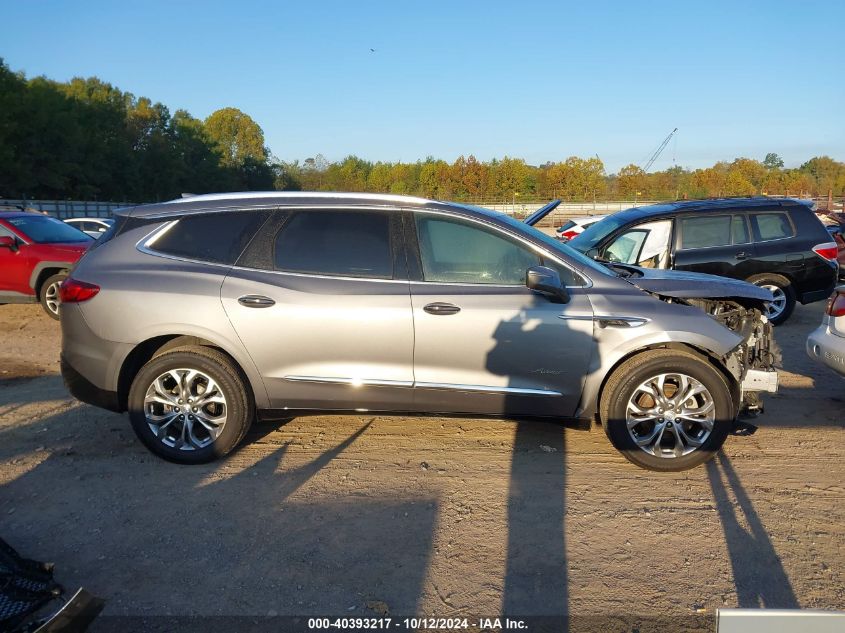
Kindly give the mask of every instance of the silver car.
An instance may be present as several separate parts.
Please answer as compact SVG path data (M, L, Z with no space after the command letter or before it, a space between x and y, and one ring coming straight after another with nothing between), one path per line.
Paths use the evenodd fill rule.
M111 227L114 222L113 218L100 218L81 217L65 219L64 222L82 231L93 238L98 239Z
M845 376L845 285L836 288L828 304L826 312L821 325L809 335L806 345L808 355L814 360L822 363L841 374Z
M158 456L180 463L208 462L235 449L254 420L281 419L310 412L359 412L536 417L557 420L589 420L602 424L612 444L637 465L654 470L679 471L704 462L720 448L742 408L760 409L760 393L777 389L771 326L762 314L771 292L744 282L704 275L597 263L530 226L556 206L550 203L523 223L487 209L407 197L369 194L248 193L205 195L117 211L115 227L93 245L61 288L62 370L69 389L78 399L116 411L126 411L140 440Z

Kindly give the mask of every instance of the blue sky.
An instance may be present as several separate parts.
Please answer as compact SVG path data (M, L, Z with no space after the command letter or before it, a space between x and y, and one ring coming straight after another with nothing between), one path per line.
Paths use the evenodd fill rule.
M250 114L264 129L268 146L282 160L302 159L321 153L333 161L351 153L373 160L416 160L430 155L449 160L471 153L484 160L505 155L522 157L532 164L598 154L611 172L630 162L642 164L674 126L680 131L653 168L703 166L740 156L762 159L768 151L778 152L790 167L823 153L845 161L845 2L725 2L713 0L662 2L529 2L450 2L218 1L68 2L0 0L0 54L12 69L60 80L93 74L126 90L202 118L221 107L234 106Z

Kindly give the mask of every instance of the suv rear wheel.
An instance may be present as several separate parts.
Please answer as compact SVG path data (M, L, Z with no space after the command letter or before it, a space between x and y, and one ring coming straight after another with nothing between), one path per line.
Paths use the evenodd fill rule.
M756 285L767 289L771 291L774 297L773 301L769 303L766 312L766 316L773 325L778 325L786 321L789 317L794 309L796 302L796 298L795 291L790 280L778 274L763 274L750 277L747 281Z
M58 320L60 317L59 313L60 307L59 288L61 284L67 277L67 272L62 272L53 275L47 278L42 285L39 294L42 307L49 317Z
M659 471L680 471L695 467L711 458L722 446L736 416L730 389L723 375L709 364L693 354L675 350L654 350L639 354L620 365L609 378L602 395L600 415L610 441L628 460L644 468Z
M169 461L186 464L195 464L209 462L228 454L243 438L252 423L254 411L251 395L240 372L228 357L213 349L196 346L175 349L153 358L140 369L131 386L128 401L130 419L136 435L155 454Z

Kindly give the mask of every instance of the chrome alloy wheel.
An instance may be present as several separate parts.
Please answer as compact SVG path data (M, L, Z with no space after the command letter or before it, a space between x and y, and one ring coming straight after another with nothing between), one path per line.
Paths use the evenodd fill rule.
M786 307L787 303L787 296L783 289L778 286L769 284L759 286L771 291L774 299L766 304L766 315L769 320L775 319L781 315Z
M651 455L664 458L678 458L693 452L703 445L713 430L715 418L715 405L711 394L701 382L690 376L678 373L665 373L654 376L643 382L635 389L628 402L626 410L626 421L628 432L633 440L642 450Z
M228 410L225 396L215 381L205 373L195 369L181 368L170 370L158 376L147 389L144 401L144 411L148 426L162 444L185 451L200 449L210 445L219 437L226 423Z
M50 312L55 315L58 315L60 306L59 289L62 282L58 281L52 283L44 289L45 304Z

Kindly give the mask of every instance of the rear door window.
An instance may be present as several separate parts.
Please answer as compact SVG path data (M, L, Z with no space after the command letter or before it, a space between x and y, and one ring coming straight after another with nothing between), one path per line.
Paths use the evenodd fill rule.
M377 211L301 211L293 214L280 229L276 237L273 256L274 268L279 271L334 276L387 279L392 279L394 274L389 213Z
M712 216L708 215L699 217L684 217L680 219L681 241L681 249L694 249L727 246L734 244L748 243L748 231L743 215L726 215Z
M787 214L782 212L774 212L772 213L765 213L753 214L751 217L755 232L756 238L760 241L769 241L793 237L795 232L791 222Z
M185 259L229 265L233 264L260 227L270 215L268 211L237 211L183 216L151 242L147 243L146 248L152 251Z

